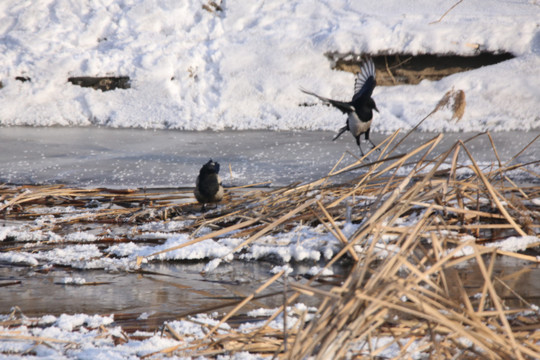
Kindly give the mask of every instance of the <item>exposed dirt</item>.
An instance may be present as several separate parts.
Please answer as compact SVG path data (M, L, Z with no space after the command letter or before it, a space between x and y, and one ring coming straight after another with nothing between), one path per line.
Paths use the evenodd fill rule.
M445 55L440 55L426 54L422 55L400 54L378 55L372 56L377 70L377 85L387 86L405 84L417 84L424 79L433 80L438 80L449 75L499 63L514 58L512 54L504 52L502 53L495 53L483 52L473 56ZM361 56L357 54L342 54L335 52L329 52L325 54L331 62L334 69L356 73L360 70Z
M68 81L75 85L83 87L90 87L96 90L100 90L105 91L113 90L118 88L122 89L126 89L130 88L130 78L127 76L96 77L95 77L84 76L80 77L72 77L68 78Z

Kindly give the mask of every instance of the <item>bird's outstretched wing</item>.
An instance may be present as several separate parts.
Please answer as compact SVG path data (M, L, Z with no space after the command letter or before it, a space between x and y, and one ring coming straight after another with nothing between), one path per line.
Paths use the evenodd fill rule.
M356 74L355 84L354 89L354 94L352 100L354 102L361 98L365 99L369 99L371 97L373 90L376 85L375 74L375 67L372 58L367 58L363 63L361 67L361 71Z
M300 88L301 91L309 95L315 96L316 97L325 103L329 104L337 108L346 114L351 112L354 111L354 108L350 103L346 102L339 101L327 98L320 96L312 92L306 90L302 88Z

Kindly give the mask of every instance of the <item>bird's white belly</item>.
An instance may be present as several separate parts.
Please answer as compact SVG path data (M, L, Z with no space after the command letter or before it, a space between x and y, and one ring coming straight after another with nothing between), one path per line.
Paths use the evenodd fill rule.
M218 175L217 179L218 179L219 188L218 191L215 196L216 200L219 201L223 198L224 194L224 189L222 185L222 181L219 175Z
M364 122L360 120L355 112L351 112L348 116L348 123L349 129L353 136L356 137L363 133L367 132L369 129L371 125L371 120Z

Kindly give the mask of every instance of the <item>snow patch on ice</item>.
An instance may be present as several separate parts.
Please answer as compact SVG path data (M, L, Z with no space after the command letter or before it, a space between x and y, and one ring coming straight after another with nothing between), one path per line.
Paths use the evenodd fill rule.
M107 325L111 324L114 320L113 315L107 316L80 314L71 315L65 314L61 314L58 318L55 324L59 329L67 331L71 331L76 328L84 325L89 328L96 328L102 325Z
M540 243L540 239L535 236L523 236L521 237L510 237L503 240L498 241L486 244L485 247L491 247L496 248L503 251L516 252L525 250L533 244ZM465 246L459 251L454 256L465 256L470 255L474 253L474 249L470 246Z
M78 285L83 285L86 283L86 279L78 277L75 278L71 277L64 277L61 281L62 284L71 285L69 284Z

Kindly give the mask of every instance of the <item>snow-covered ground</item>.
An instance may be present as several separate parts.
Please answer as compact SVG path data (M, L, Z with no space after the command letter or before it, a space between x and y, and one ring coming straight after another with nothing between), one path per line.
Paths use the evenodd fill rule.
M27 1L3 0L0 5L0 125L101 125L117 127L170 128L192 130L215 129L281 129L335 130L341 126L342 114L325 106L299 107L303 103L315 103L314 99L299 91L300 85L323 95L346 100L352 96L354 74L332 70L324 53L329 51L363 53L426 53L474 55L476 46L482 51L509 51L517 57L499 64L453 75L439 81L424 81L417 85L375 88L374 97L381 112L375 116L373 130L382 132L411 127L431 111L446 92L452 88L465 91L467 105L463 119L457 123L450 121L448 112L441 112L424 122L421 129L427 131L527 130L540 127L540 3L536 0L503 1L468 0L459 3L437 22L457 1L448 0L404 2L392 0L352 2L348 1L223 1L219 10L206 1L96 0L83 2L63 0ZM73 85L66 80L71 76L129 76L132 88L103 92ZM24 83L15 77L30 78Z

